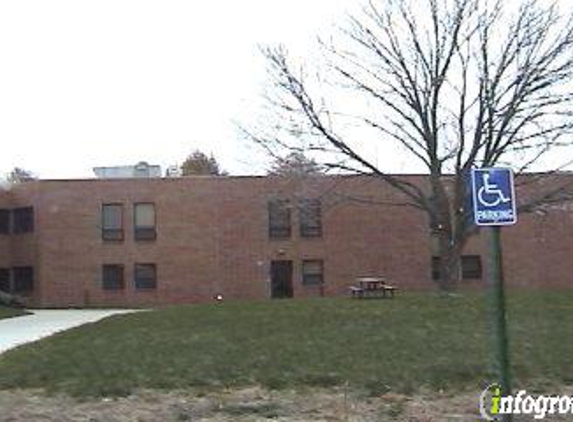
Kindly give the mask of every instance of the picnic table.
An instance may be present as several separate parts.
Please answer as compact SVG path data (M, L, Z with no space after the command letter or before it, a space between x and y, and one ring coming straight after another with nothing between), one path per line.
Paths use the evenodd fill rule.
M387 283L385 277L357 277L356 279L357 285L351 285L350 290L353 298L360 298L375 297L382 298L389 297L393 298L397 287L394 286Z

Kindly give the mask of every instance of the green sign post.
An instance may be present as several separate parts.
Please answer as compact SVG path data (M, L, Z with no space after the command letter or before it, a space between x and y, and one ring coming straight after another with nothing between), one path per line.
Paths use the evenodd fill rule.
M495 343L495 352L498 375L503 394L506 395L511 394L511 385L510 366L508 350L508 341L506 315L505 296L502 258L501 233L501 227L487 227L488 235L488 245L487 276L489 283L490 309L494 331Z
M471 187L474 223L478 226L485 226L488 236L487 276L489 285L490 310L495 342L495 354L496 370L503 395L511 395L511 383L506 314L504 281L502 255L501 226L515 224L517 220L515 194L512 170L505 168L485 168L481 169L473 169L471 175ZM504 415L504 421L511 421L511 415Z

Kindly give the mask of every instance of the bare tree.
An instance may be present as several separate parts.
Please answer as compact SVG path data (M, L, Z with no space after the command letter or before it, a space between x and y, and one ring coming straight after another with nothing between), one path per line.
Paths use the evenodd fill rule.
M321 41L323 57L316 72L294 65L283 46L263 48L273 88L267 95L276 123L244 132L273 155L279 150L311 150L325 167L374 175L401 193L409 205L426 213L441 259L441 289L452 289L459 277L459 257L468 239L475 231L466 216L466 176L471 168L511 164L518 175L548 164L556 148L570 145L573 66L573 24L571 18L564 17L556 6L544 7L536 0L527 0L522 3L475 0L373 0L328 42ZM428 174L427 184L412 183L412 179L396 176L385 171L364 148L371 142L379 142L383 149L393 143L408 153L413 163ZM520 205L523 210L572 197L569 182L558 186L554 184ZM517 178L529 183L532 178ZM552 163L553 172L560 167Z
M6 181L10 184L16 184L36 180L37 178L32 172L18 167L16 167L6 175Z

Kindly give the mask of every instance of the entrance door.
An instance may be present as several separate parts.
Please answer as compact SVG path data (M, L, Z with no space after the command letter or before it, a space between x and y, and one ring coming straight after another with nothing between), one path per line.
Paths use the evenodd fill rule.
M271 298L289 298L293 297L293 287L292 278L293 268L292 261L282 260L278 261L271 261Z

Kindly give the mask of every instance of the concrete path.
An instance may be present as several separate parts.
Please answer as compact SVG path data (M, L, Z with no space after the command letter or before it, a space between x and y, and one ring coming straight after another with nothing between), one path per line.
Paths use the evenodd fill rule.
M30 315L10 318L0 320L0 353L22 344L35 341L41 338L49 336L57 332L62 331L88 323L97 321L112 315L134 312L136 310L28 310L34 314Z

